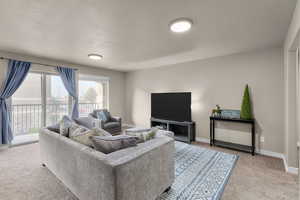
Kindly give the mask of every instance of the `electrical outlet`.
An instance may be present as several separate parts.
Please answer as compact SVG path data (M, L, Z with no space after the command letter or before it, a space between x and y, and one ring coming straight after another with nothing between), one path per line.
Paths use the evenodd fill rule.
M265 141L264 136L261 136L260 138L260 142L264 143L263 142Z

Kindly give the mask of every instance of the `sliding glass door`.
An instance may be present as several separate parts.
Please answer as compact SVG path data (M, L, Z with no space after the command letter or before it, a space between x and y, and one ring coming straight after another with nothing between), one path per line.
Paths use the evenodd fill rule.
M30 72L19 89L13 95L10 102L10 111L12 122L12 128L14 136L33 134L38 133L38 130L42 127L52 125L56 123L65 115L69 115L72 108L72 99L65 88L61 79L58 74L52 73ZM80 73L78 81L79 101L79 110L80 116L86 116L95 109L107 108L109 107L108 102L109 83L108 78L81 74Z
M72 102L70 102L70 98L67 91L64 86L62 81L60 77L57 75L46 74L45 79L45 107L46 111L45 112L46 126L52 125L58 122L64 115L68 115L69 114L70 106Z
M41 128L43 123L42 116L43 111L42 104L42 74L38 73L29 73L23 83L20 87L14 94L11 99L11 109L12 131L15 136L27 134L37 133L40 126Z
M14 136L33 134L38 133L38 130L42 127L54 124L58 122L62 117L64 115L68 115L70 110L71 103L71 99L68 94L60 78L57 74L42 73L38 73L30 72L19 89L15 92L11 99L11 112L12 128Z

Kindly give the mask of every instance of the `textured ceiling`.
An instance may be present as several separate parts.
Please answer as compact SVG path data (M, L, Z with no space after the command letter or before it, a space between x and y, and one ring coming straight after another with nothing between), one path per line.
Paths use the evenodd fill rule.
M0 0L0 50L9 52L48 58L85 65L109 68L123 71L147 68L224 55L261 48L282 46L292 15L297 0L125 0ZM194 26L190 32L182 34L171 33L168 28L170 21L179 17L188 17L194 21ZM103 55L104 59L100 61L89 60L87 56L90 53L98 53Z

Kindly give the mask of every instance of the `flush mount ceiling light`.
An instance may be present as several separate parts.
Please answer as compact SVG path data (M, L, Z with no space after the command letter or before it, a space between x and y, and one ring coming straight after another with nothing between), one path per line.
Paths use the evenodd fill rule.
M181 33L186 32L191 29L193 23L191 22L193 21L187 18L180 18L173 20L170 24L170 30L173 32L177 33Z
M96 60L100 60L104 57L102 55L96 54L88 54L88 57L91 59Z

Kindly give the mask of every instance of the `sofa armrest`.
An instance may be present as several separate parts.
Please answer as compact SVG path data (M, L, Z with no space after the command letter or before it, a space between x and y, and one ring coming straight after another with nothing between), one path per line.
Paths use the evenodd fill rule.
M119 117L112 116L111 119L111 121L118 122L121 124L122 119L123 118Z
M109 164L115 168L116 181L116 185L118 189L116 194L118 199L130 199L134 200L145 199L155 199L169 187L171 186L175 178L175 160L174 162L175 154L175 150L174 139L164 136L163 136L138 144L138 146L125 149L108 154L107 157Z
M50 131L46 129L42 129L39 134L40 140L41 162L76 195L80 199L91 200L100 199L115 200L115 193L111 188L115 188L114 173L113 167L106 162L106 155L93 149L81 144L61 135Z

